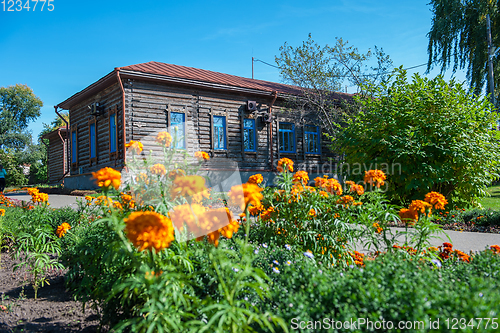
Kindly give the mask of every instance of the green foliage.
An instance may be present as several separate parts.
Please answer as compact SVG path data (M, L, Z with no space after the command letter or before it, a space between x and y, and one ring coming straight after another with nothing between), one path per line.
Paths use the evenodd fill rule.
M40 109L43 105L42 101L34 95L33 90L25 85L17 84L14 86L4 87L0 87L0 148L8 148L21 149L31 141L31 136L25 131L29 122L34 120L40 116Z
M499 45L500 41L500 18L498 2L486 0L431 0L429 4L433 13L431 30L428 34L429 38L428 51L429 56L428 65L428 70L438 64L443 72L450 67L454 70L467 68L467 77L470 81L471 86L478 96L481 92L487 79L488 69L487 63L488 57L486 15L490 13L492 40L492 46ZM499 54L493 56L495 86L499 88L500 78ZM498 88L494 94L498 97Z
M348 125L334 142L334 146L345 153L345 161L352 166L356 164L374 166L388 173L388 190L391 197L405 204L414 199L422 199L429 191L438 191L454 204L464 205L485 194L486 187L494 179L498 178L499 164L499 145L492 130L496 117L491 111L491 104L484 98L476 97L464 90L462 86L453 81L446 83L441 76L432 79L422 78L416 73L408 84L405 70L399 70L392 83L371 87L371 96L357 98L363 111L350 121Z

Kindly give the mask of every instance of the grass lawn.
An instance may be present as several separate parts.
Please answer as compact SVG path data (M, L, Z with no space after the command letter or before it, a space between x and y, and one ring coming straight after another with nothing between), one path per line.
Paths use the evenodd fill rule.
M500 210L500 185L493 185L495 186L490 186L487 191L491 195L490 197L486 197L479 199L479 201L484 208L490 208L496 210Z

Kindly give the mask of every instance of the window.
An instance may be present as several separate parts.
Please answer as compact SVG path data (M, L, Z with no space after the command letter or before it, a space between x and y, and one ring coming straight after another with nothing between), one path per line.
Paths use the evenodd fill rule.
M255 123L255 119L244 119L244 125L243 123L244 130L243 134L244 146L244 151L251 151L255 152L256 150L256 136Z
M289 153L295 153L295 128L294 124L288 123L279 123L279 148L280 152Z
M213 116L214 138L214 149L219 150L225 150L226 148L226 120L225 116Z
M95 123L91 123L89 126L90 130L90 158L96 158L96 125Z
M117 140L116 121L116 113L114 113L109 115L109 123L110 129L109 127L110 143L110 152L113 153L117 151Z
M174 148L181 149L186 149L185 140L185 114L177 112L170 112L170 133L173 139L177 141L176 147Z
M72 164L76 164L77 162L77 132L78 131L74 130L71 133L71 160Z
M305 151L306 153L315 154L320 154L320 134L319 127L317 126L309 125L305 125L304 128L304 135Z

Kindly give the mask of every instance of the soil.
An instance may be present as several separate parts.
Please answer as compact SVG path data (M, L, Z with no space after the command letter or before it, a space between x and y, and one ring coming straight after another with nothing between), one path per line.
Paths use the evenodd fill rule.
M64 276L64 271L59 270L50 272L48 276L49 285L45 285L38 290L38 298L34 299L34 291L27 281L29 275L24 267L13 273L13 266L19 262L10 258L9 254L4 252L1 257L0 280L0 333L25 332L97 332L99 327L99 317L97 312L87 306L83 312L82 303L73 300L71 296L65 289Z

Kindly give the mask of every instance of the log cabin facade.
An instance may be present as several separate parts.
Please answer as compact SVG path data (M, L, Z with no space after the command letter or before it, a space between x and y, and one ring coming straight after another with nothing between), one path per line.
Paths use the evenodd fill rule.
M210 153L211 159L205 169L213 171L226 167L229 160L238 167L244 182L250 174L261 173L267 178L272 178L278 160L282 157L289 157L306 170L320 170L319 165L335 155L328 151L317 113L290 109L287 102L289 97L301 95L301 90L294 86L246 78L199 69L156 62L116 68L110 73L56 106L56 111L60 109L69 110L68 144L66 148L67 160L65 186L69 188L91 188L95 187L90 173L104 167L110 167L120 170L125 166L126 154L125 144L132 140L143 142L145 151L160 151L154 140L158 132L176 128L185 139L177 145L192 155L198 150ZM348 98L349 94L337 94L342 98ZM49 160L55 157L49 154Z
M67 131L65 127L61 127L44 135L42 138L48 140L47 151L48 157L49 155L47 166L48 178L48 182L52 184L56 184L61 182L66 175L67 170L68 172L67 157L68 146L67 135Z

